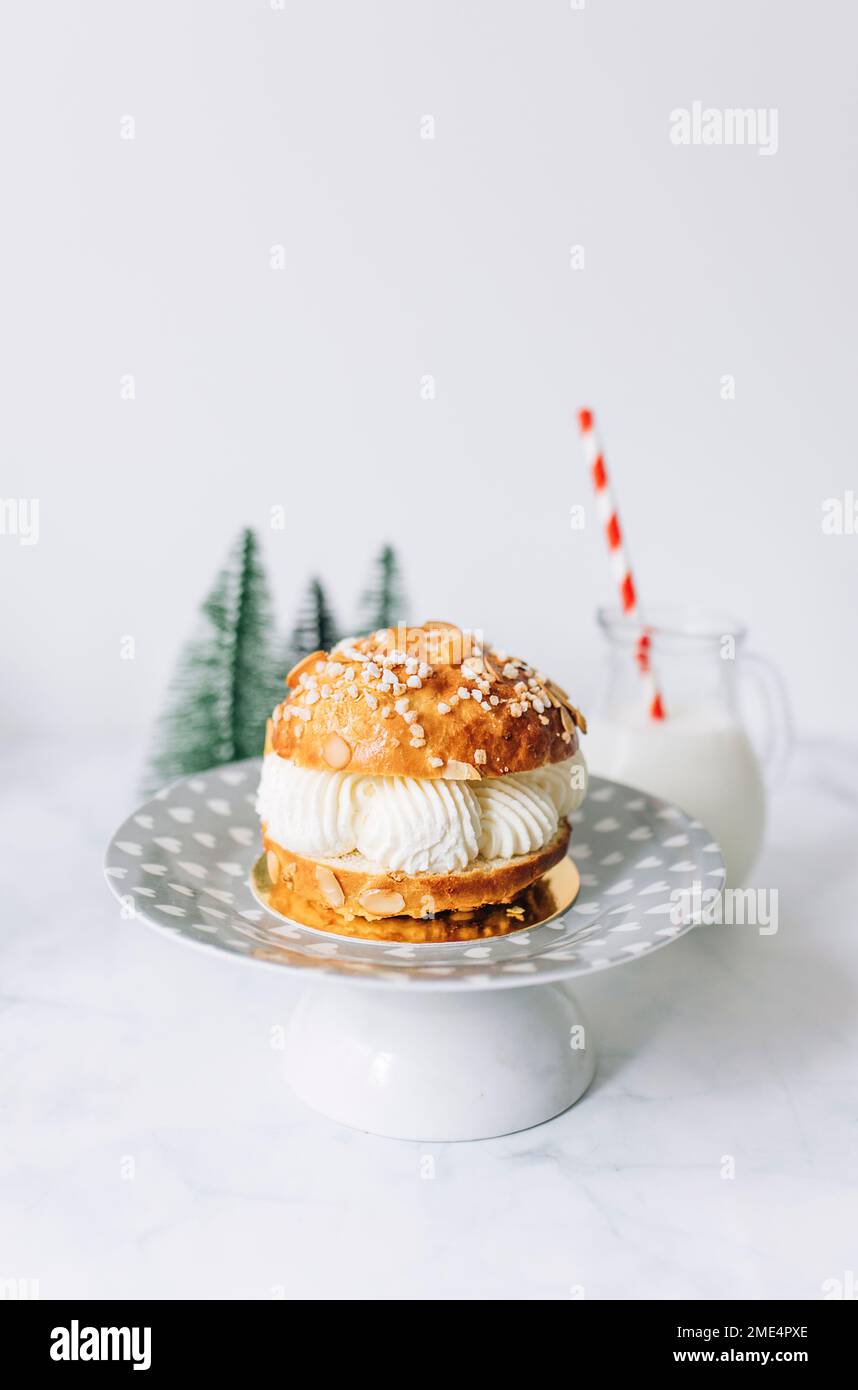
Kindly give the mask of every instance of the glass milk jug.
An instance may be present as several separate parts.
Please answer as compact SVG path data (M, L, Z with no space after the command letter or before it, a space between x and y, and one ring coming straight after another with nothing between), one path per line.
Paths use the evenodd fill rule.
M764 768L768 774L781 764L790 745L791 720L782 681L772 665L745 651L745 628L726 616L686 607L667 605L647 611L650 661L667 713L663 722L651 719L636 656L641 630L640 620L609 607L598 610L598 621L607 646L607 678L601 702L595 708L583 749L591 771L666 798L703 823L723 850L729 887L745 883L762 846L765 824ZM740 702L740 687L752 677L765 718L765 737L758 753L747 735Z

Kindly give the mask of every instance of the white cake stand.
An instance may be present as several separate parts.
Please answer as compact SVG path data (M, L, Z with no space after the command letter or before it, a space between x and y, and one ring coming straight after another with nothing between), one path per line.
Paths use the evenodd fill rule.
M126 918L140 919L186 942L231 953L237 959L301 972L308 984L291 1018L284 1057L286 1077L296 1094L314 1109L354 1128L398 1138L437 1141L486 1138L534 1126L567 1109L585 1093L595 1069L595 1045L579 1007L562 981L625 963L667 944L699 921L700 890L721 889L724 872L720 851L703 827L671 804L595 777L587 799L575 817L571 851L581 873L581 891L568 913L541 926L488 939L424 945L392 944L331 935L273 915L260 905L250 886L250 871L259 851L259 829L253 807L260 763L255 758L180 781L161 792L120 826L108 848L105 872Z

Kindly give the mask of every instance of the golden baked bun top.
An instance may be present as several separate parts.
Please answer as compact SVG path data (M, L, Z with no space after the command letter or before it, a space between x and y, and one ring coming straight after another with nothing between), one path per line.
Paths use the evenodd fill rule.
M329 654L319 650L303 659L287 676L291 695L275 709L267 732L266 751L273 751L303 767L380 775L471 780L530 770L571 757L578 749L578 729L586 733L586 722L562 690L523 661L482 645L474 636L448 623L432 622L419 627L401 626L340 642Z

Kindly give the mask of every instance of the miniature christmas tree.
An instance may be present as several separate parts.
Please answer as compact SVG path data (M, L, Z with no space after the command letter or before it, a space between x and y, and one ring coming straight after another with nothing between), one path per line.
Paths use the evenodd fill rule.
M283 692L283 669L273 654L273 626L270 593L254 533L246 528L237 541L201 608L200 628L183 653L169 690L167 706L159 725L147 784L153 789L171 779L261 753L266 719Z
M385 544L375 561L371 581L360 597L360 620L359 633L366 634L381 629L391 627L406 619L407 602L398 561L393 548Z
M291 639L290 648L290 661L292 665L304 656L319 650L329 650L335 645L339 635L336 623L320 580L315 577L309 583Z

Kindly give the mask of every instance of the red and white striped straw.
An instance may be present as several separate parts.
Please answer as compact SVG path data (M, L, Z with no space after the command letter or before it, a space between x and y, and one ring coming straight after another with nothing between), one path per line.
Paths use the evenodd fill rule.
M649 715L656 720L663 720L666 716L664 706L650 661L650 638L641 618L637 594L619 521L618 512L608 479L603 453L595 430L593 413L587 409L581 409L578 416L584 450L594 487L599 515L604 527L615 578L618 582L622 612L636 615L641 623L635 654L649 702Z

